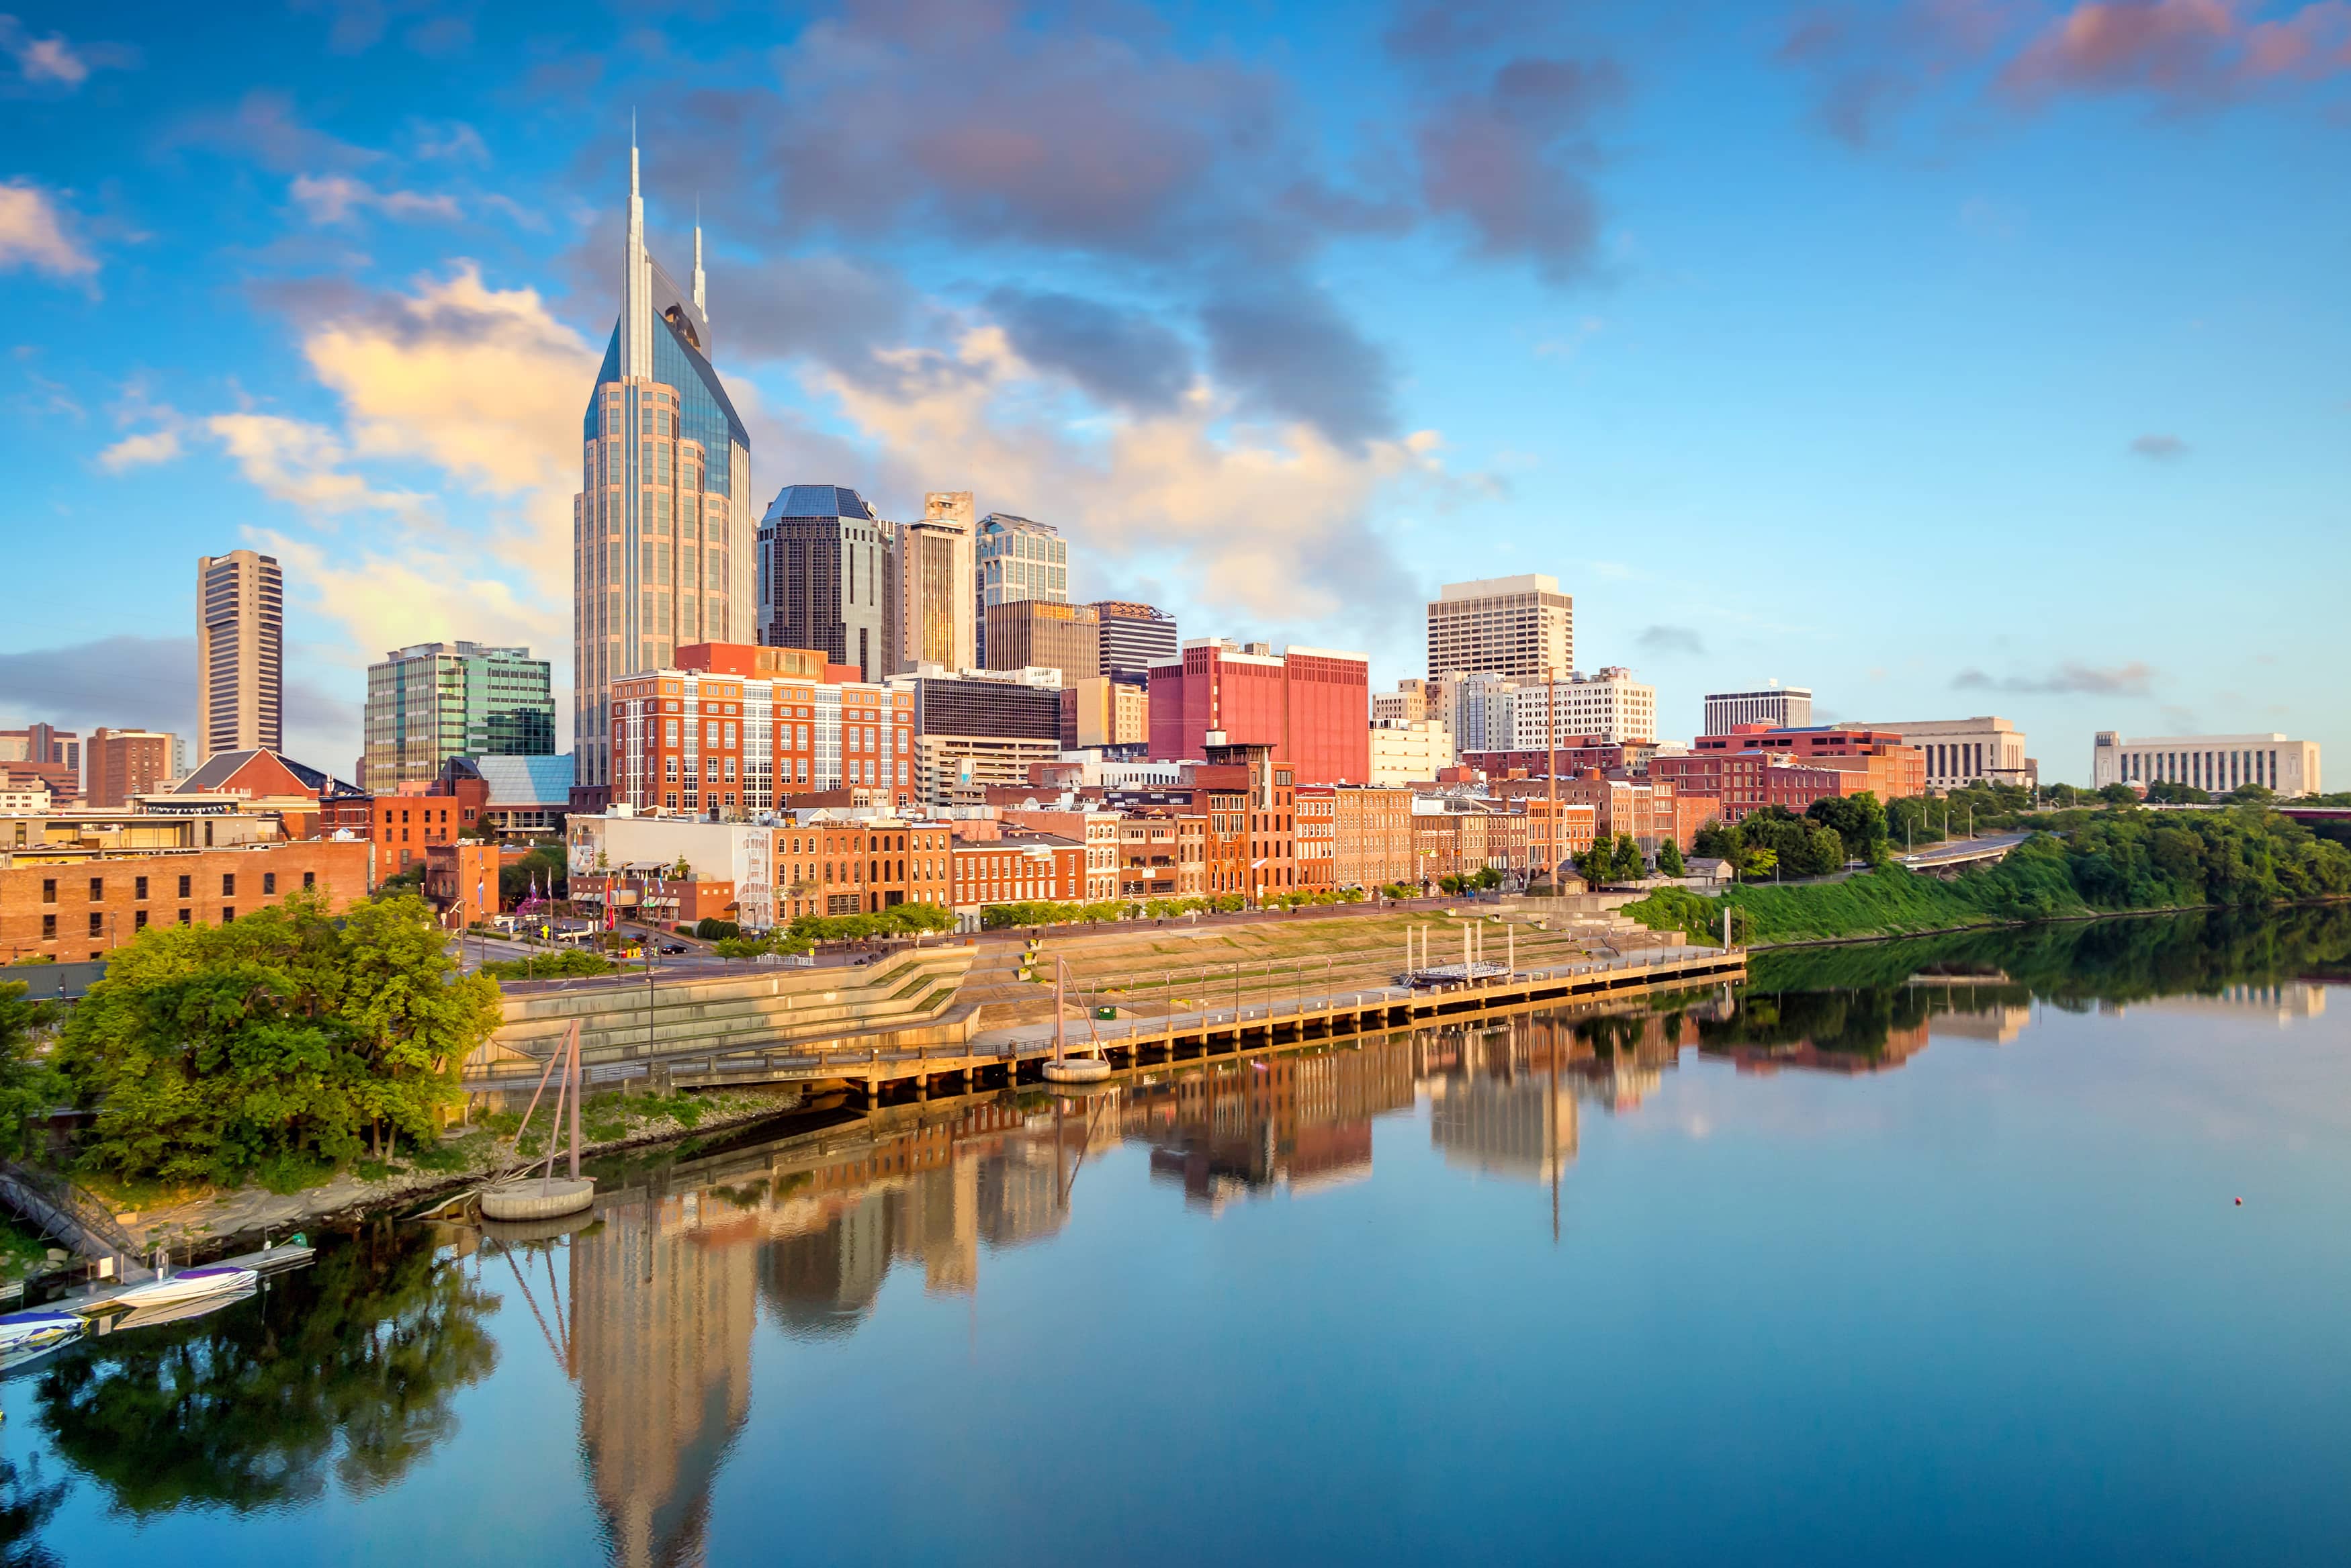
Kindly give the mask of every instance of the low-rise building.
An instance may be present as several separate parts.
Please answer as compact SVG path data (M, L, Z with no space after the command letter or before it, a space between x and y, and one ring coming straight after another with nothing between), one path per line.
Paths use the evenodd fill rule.
M2116 782L2141 785L2170 782L2220 794L2254 784L2286 797L2323 793L2318 742L2295 741L2277 732L2174 736L2126 739L2113 732L2099 732L2094 740L2093 786L2102 788Z
M1922 752L1925 788L1940 792L1980 783L2013 784L2032 787L2038 784L2038 764L2025 754L2026 736L2009 721L1993 715L1960 719L1839 724L1838 729L1892 735Z
M1375 786L1340 786L1332 790L1333 881L1338 888L1358 888L1369 891L1416 877L1413 835L1413 794L1409 789Z
M962 915L979 916L987 905L1040 901L1072 902L1083 899L1086 882L1085 845L1059 836L1015 829L987 839L956 839L950 851L953 867L951 907Z
M1302 786L1294 791L1293 851L1297 888L1306 891L1328 891L1336 888L1335 798L1337 786Z
M1088 808L1008 807L1000 810L1000 820L1008 826L1048 833L1081 844L1085 848L1084 899L1095 900L1117 898L1120 891L1120 816L1114 812Z
M1393 787L1433 781L1440 770L1456 763L1456 753L1449 730L1441 721L1424 719L1374 722L1369 731L1370 784Z
M0 849L0 963L37 956L66 961L99 958L152 925L226 924L306 889L321 894L329 912L339 912L369 894L374 884L372 851L363 841L264 842L239 848L175 849L103 853L78 845Z
M1194 898L1206 892L1207 815L1171 807L1124 811L1119 817L1119 897L1131 899Z

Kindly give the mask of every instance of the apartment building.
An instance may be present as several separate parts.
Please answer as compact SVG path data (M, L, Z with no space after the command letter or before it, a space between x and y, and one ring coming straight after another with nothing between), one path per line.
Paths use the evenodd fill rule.
M319 892L334 913L368 896L375 884L373 854L366 842L315 840L214 849L97 852L77 845L0 849L0 965L38 956L63 962L100 958L152 925L224 924L280 903L298 891Z

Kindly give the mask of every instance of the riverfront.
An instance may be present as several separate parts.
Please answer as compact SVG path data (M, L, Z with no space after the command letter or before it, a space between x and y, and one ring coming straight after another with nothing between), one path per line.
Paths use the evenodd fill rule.
M1234 1561L1411 1561L1582 1556L1614 1562L2339 1561L2351 1523L2331 1462L2351 1438L2336 1306L2348 1286L2351 1012L2328 1006L2351 971L2351 910L2325 909L2053 925L1928 940L1758 955L1748 984L1656 995L1617 1011L1528 1012L1144 1074L1101 1097L983 1095L601 1163L599 1212L571 1234L518 1242L382 1220L322 1238L318 1264L208 1318L82 1343L0 1384L18 1542L78 1563L163 1551L184 1562L490 1563L995 1562L1195 1561L1204 1520Z

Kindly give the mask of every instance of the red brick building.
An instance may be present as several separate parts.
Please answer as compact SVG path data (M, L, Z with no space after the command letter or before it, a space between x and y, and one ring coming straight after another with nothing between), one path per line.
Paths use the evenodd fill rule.
M1187 641L1176 661L1151 666L1149 672L1149 756L1156 762L1206 758L1213 733L1229 746L1266 746L1300 783L1313 784L1367 784L1370 778L1368 661L1366 656L1292 646L1278 656L1263 642L1239 648L1219 638Z
M371 892L371 847L364 843L310 840L244 848L86 857L76 852L13 852L0 860L0 963L37 954L64 961L98 958L152 925L226 923L305 889L322 890L329 911L340 911Z
M494 842L466 839L429 846L423 853L423 894L455 926L466 926L501 912L500 888L501 851Z
M955 841L952 848L953 876L952 908L973 913L991 904L1039 901L1075 902L1084 898L1086 883L1085 845L1056 835L1013 830L987 839Z
M99 728L93 732L85 753L86 801L91 807L116 808L127 806L133 797L159 791L172 777L174 736L164 732Z
M1277 763L1272 746L1256 744L1209 746L1207 763L1186 770L1186 781L1207 815L1206 893L1211 896L1238 893L1254 904L1269 894L1290 891L1298 886L1295 856L1295 788L1293 769Z
M1716 796L1720 820L1731 824L1775 805L1802 815L1815 799L1874 793L1883 802L1925 793L1925 758L1917 747L1878 746L1850 756L1827 752L1810 763L1794 763L1786 754L1758 751L1707 751L1654 758L1649 776L1673 784L1683 794Z

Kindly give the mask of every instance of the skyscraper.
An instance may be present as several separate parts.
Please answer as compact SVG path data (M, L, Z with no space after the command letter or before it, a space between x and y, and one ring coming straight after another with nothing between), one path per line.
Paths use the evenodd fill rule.
M1100 629L1100 667L1103 674L1144 678L1152 665L1177 659L1180 649L1177 626L1174 617L1150 605L1130 601L1094 601Z
M555 710L548 661L532 659L527 647L498 648L461 641L419 644L395 650L369 669L363 732L365 750L360 785L372 793L389 793L401 783L432 781L450 757L554 755Z
M977 661L976 633L975 521L972 493L928 493L922 521L901 525L897 531L897 671L910 670L922 662L935 662L951 670L975 667Z
M975 621L978 630L980 661L987 661L985 625L989 606L1034 598L1056 602L1068 602L1067 545L1052 526L1008 514L989 514L977 525L976 544L977 565Z
M199 691L197 734L199 766L216 752L263 748L277 752L283 745L283 578L277 559L241 549L221 556L199 558L197 651Z
M683 291L646 250L637 149L632 144L619 315L584 420L582 489L575 502L575 774L580 785L608 792L611 784L610 692L613 679L667 665L679 643L750 639L753 630L752 519L748 437L712 364L700 228L695 226L692 290Z
M1438 598L1426 604L1428 676L1433 680L1453 670L1528 676L1563 672L1573 668L1573 597L1560 591L1556 578L1539 573L1443 585Z
M856 666L864 680L879 680L896 671L893 530L852 488L824 484L783 486L762 517L758 532L758 641L773 646L822 650L833 663Z

